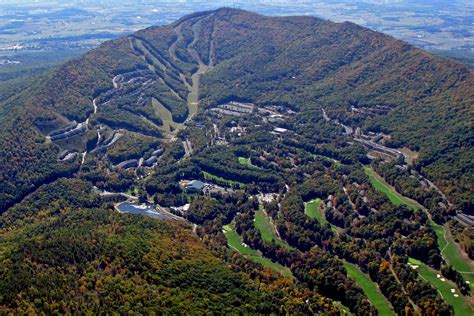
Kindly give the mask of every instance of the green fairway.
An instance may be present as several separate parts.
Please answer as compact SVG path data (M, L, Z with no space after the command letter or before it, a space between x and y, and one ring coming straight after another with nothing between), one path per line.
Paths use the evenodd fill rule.
M381 294L376 285L370 278L369 276L365 274L357 267L349 262L343 261L345 267L349 276L354 279L361 288L378 311L380 316L391 315L396 315L392 309L390 304L385 297Z
M278 237L269 217L265 213L261 205L259 210L255 212L255 227L259 230L263 240L267 242L271 242L273 241L278 245L284 248L288 249L292 249L292 247Z
M461 273L463 277L467 281L469 281L471 290L474 284L474 268L469 259L463 257L450 234L447 234L444 227L435 223L434 221L430 221L430 224L436 233L437 237L437 240L441 253L448 263L452 265L454 269ZM370 179L372 185L378 190L386 194L392 203L399 205L405 205L414 210L419 209L422 207L407 199L397 192L370 168L364 168Z
M451 305L454 309L455 315L459 315L461 316L474 314L474 310L469 303L467 298L460 294L455 284L449 280L442 281L441 278L437 277L438 272L432 269L420 261L413 258L409 258L409 263L412 267L417 266L416 270L421 277L435 287L439 292L447 303ZM455 293L450 292L453 289L455 289ZM460 295L456 298L454 294Z
M461 273L464 279L470 283L470 287L472 290L474 283L474 268L471 261L467 258L464 258L460 252L460 250L452 238L451 234L447 233L445 227L437 224L431 221L431 225L435 231L437 235L438 243L442 254L446 259L454 268L456 270Z
M305 204L305 214L309 217L315 219L316 219L323 225L328 223L320 207L322 200L318 198L306 203Z
M371 168L365 166L364 170L368 176L373 187L386 195L391 202L396 205L404 205L413 210L419 209L419 206L415 203L402 196L402 195L395 191L396 190L387 183Z
M269 268L276 272L281 274L286 277L293 279L294 278L289 268L283 266L283 265L274 262L264 257L257 251L253 249L248 246L244 246L241 239L240 235L234 231L231 225L226 225L223 227L226 232L225 234L228 244L231 248L255 262L258 263L267 268Z
M214 180L222 182L232 186L244 187L245 185L244 183L232 180L225 179L221 177L217 176L205 171L203 171L203 176L204 174L205 179Z

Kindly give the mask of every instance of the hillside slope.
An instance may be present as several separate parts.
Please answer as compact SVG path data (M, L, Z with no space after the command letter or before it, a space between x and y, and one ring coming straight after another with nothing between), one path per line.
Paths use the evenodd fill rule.
M352 126L363 126L366 130L381 131L391 135L393 144L401 147L406 146L420 153L415 166L435 182L464 210L473 209L472 187L474 166L472 162L473 152L472 142L473 136L472 122L468 119L474 112L474 72L461 64L441 59L401 41L350 23L337 24L308 17L269 18L250 13L228 11L214 24L217 29L214 36L218 66L203 77L203 97L213 103L235 97L259 103L282 103L301 110L325 108L331 117L339 119ZM378 105L388 106L393 109L385 115L367 119L354 116L350 107L371 108Z
M122 128L157 137L161 136L162 118L154 112L154 103L159 104L171 112L174 121L182 122L190 115L189 95L199 93L203 104L215 104L228 99L241 99L261 104L283 104L300 111L310 111L315 116L322 107L334 118L338 118L349 125L362 126L365 130L382 131L391 135L393 144L407 147L420 152L416 167L441 187L453 202L465 210L472 209L472 148L473 130L468 117L473 114L474 80L473 71L455 62L443 60L388 36L348 23L339 24L310 17L268 17L235 9L221 9L188 16L168 26L148 28L130 36L107 42L80 58L69 62L53 71L22 96L4 100L2 108L20 107L15 115L2 118L0 178L4 181L0 194L0 210L4 208L41 183L57 175L63 164L54 161L59 149L56 144L43 143L37 138L74 121L82 122L89 117L88 124L104 124L113 128ZM388 114L367 119L352 115L351 107L373 107L377 105L390 106ZM194 76L199 70L203 73L199 90ZM14 138L20 139L18 146L11 143ZM95 114L93 104L100 104ZM10 125L16 119L17 128ZM94 137L91 131L85 138Z

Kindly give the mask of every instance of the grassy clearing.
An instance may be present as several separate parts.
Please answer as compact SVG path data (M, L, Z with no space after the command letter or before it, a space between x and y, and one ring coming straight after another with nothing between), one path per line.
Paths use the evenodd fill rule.
M305 204L305 214L309 217L317 220L323 225L328 223L320 207L322 200L318 198L306 203Z
M309 217L315 219L322 225L330 224L331 229L337 236L339 233L338 228L334 225L328 222L326 218L325 217L324 213L320 206L322 202L322 200L318 198L309 202L305 202L305 214Z
M434 286L442 296L447 303L451 305L454 309L455 315L473 315L474 311L473 307L469 303L468 299L460 294L455 284L449 280L442 281L441 278L437 278L437 272L426 265L420 261L413 258L409 258L409 264L416 267L417 266L416 270L420 276L422 278ZM455 289L455 293L450 292L453 289ZM454 294L460 295L456 298Z
M397 192L388 184L371 168L365 166L364 170L368 176L373 187L386 195L391 202L396 205L404 205L413 210L416 210L420 208L419 205L407 199Z
M396 315L392 309L390 304L384 296L380 292L378 288L375 283L371 280L369 276L365 274L357 267L349 262L343 261L345 267L349 276L354 279L361 288L378 311L379 315L383 316L390 315Z
M205 171L203 171L203 176L204 174L205 179L219 181L227 184L233 186L237 186L241 188L245 186L245 184L244 183L232 180L225 179L221 177L217 176Z
M261 169L263 169L253 164L252 163L250 159L251 158L239 157L238 156L238 160L240 164L245 166L253 168Z
M238 160L240 164L247 167L259 169L264 169L260 167L255 165L251 162L250 158L240 157L238 157Z
M354 315L347 306L343 305L340 301L333 301L333 305L339 307L337 308L341 309L342 313L341 315L347 315L352 316Z
M198 111L199 99L199 94L200 76L206 72L207 68L204 64L200 64L198 72L195 73L191 76L192 82L190 93L188 94L187 101L189 116L188 114L188 119L192 118L197 112Z
M131 187L131 188L127 190L126 194L134 196L138 196L139 192L137 187Z
M172 113L166 108L157 100L153 98L152 101L152 105L154 109L156 114L161 118L163 122L163 126L160 128L164 131L168 133L171 131L171 128L180 130L184 129L184 125L179 123L174 122L172 118Z
M252 165L248 159L244 157L238 157L238 160L241 165L248 166L252 166Z
M285 267L278 263L273 262L267 258L263 257L259 252L249 247L249 246L245 247L242 243L241 237L238 233L234 231L231 225L226 225L223 227L226 232L225 235L229 246L233 249L255 262L260 264L266 268L269 268L278 273L282 275L291 279L294 278L289 268Z
M259 210L255 212L255 227L259 230L263 240L267 242L270 242L274 241L278 245L284 248L288 249L292 249L292 247L278 237L269 217L265 213L261 206Z

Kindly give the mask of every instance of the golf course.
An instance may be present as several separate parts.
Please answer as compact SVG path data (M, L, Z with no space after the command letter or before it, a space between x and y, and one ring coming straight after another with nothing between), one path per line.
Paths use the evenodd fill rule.
M289 268L285 267L278 263L276 263L267 258L262 256L260 252L243 243L241 238L239 234L233 229L232 225L226 225L223 227L225 234L229 247L238 252L242 255L255 262L262 265L263 267L268 268L280 274L293 280L293 276Z
M293 248L284 241L279 238L276 232L276 230L270 219L263 209L261 204L260 207L255 213L255 226L259 231L263 240L266 242L274 242L278 245L284 248L291 250Z
M343 261L345 267L348 275L356 281L358 285L362 288L364 292L377 310L380 316L392 315L396 315L392 309L390 304L387 300L382 294L379 290L375 283L371 280L369 276L365 274L356 266L346 261Z

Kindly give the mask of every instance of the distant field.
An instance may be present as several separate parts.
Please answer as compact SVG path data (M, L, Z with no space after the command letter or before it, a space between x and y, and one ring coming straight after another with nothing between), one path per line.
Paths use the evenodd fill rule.
M430 50L430 52L434 54L445 58L452 59L456 60L465 64L471 67L472 68L474 68L474 52L470 50L438 50L434 49L436 50Z
M270 219L261 208L255 212L255 227L259 230L263 240L269 242L275 241L276 244L287 249L292 249L292 247L282 240L276 235L275 229L270 221Z
M316 219L323 225L328 223L324 215L323 216L323 212L320 208L320 205L322 201L322 200L318 198L306 203L305 204L305 214L309 217L315 219Z
M204 177L207 179L219 181L226 183L230 185L236 185L234 186L244 187L245 185L244 183L232 180L225 179L221 177L214 175L208 172L203 171Z
M8 64L0 65L0 81L1 85L0 90L0 101L3 96L2 89L15 90L7 86L8 81L17 86L26 82L20 79L30 78L45 72L57 65L83 54L88 50L80 49L72 49L64 51L54 51L29 53L23 52L14 52L9 53L0 51L0 60L12 60L20 63L17 64ZM16 80L17 82L12 82Z
M396 315L392 309L390 304L387 300L381 293L374 282L356 266L346 261L343 261L345 267L349 276L354 279L368 297L371 302L376 308L378 311L380 316L392 315Z
M240 235L236 232L233 229L230 225L226 225L223 227L226 232L225 234L229 246L241 254L247 257L251 260L262 265L263 266L283 275L284 276L293 279L293 276L289 268L283 266L278 263L273 262L267 258L263 257L259 252L253 249L248 246L246 247L242 245L242 241Z
M433 285L439 292L448 304L453 306L455 314L461 316L474 314L474 309L470 305L467 298L460 294L455 284L449 280L441 281L441 279L437 277L437 272L424 264L420 261L413 258L409 258L409 263L419 267L415 269L421 277L426 281ZM458 294L460 296L455 298L454 294ZM455 293L450 292L453 289L455 289Z

